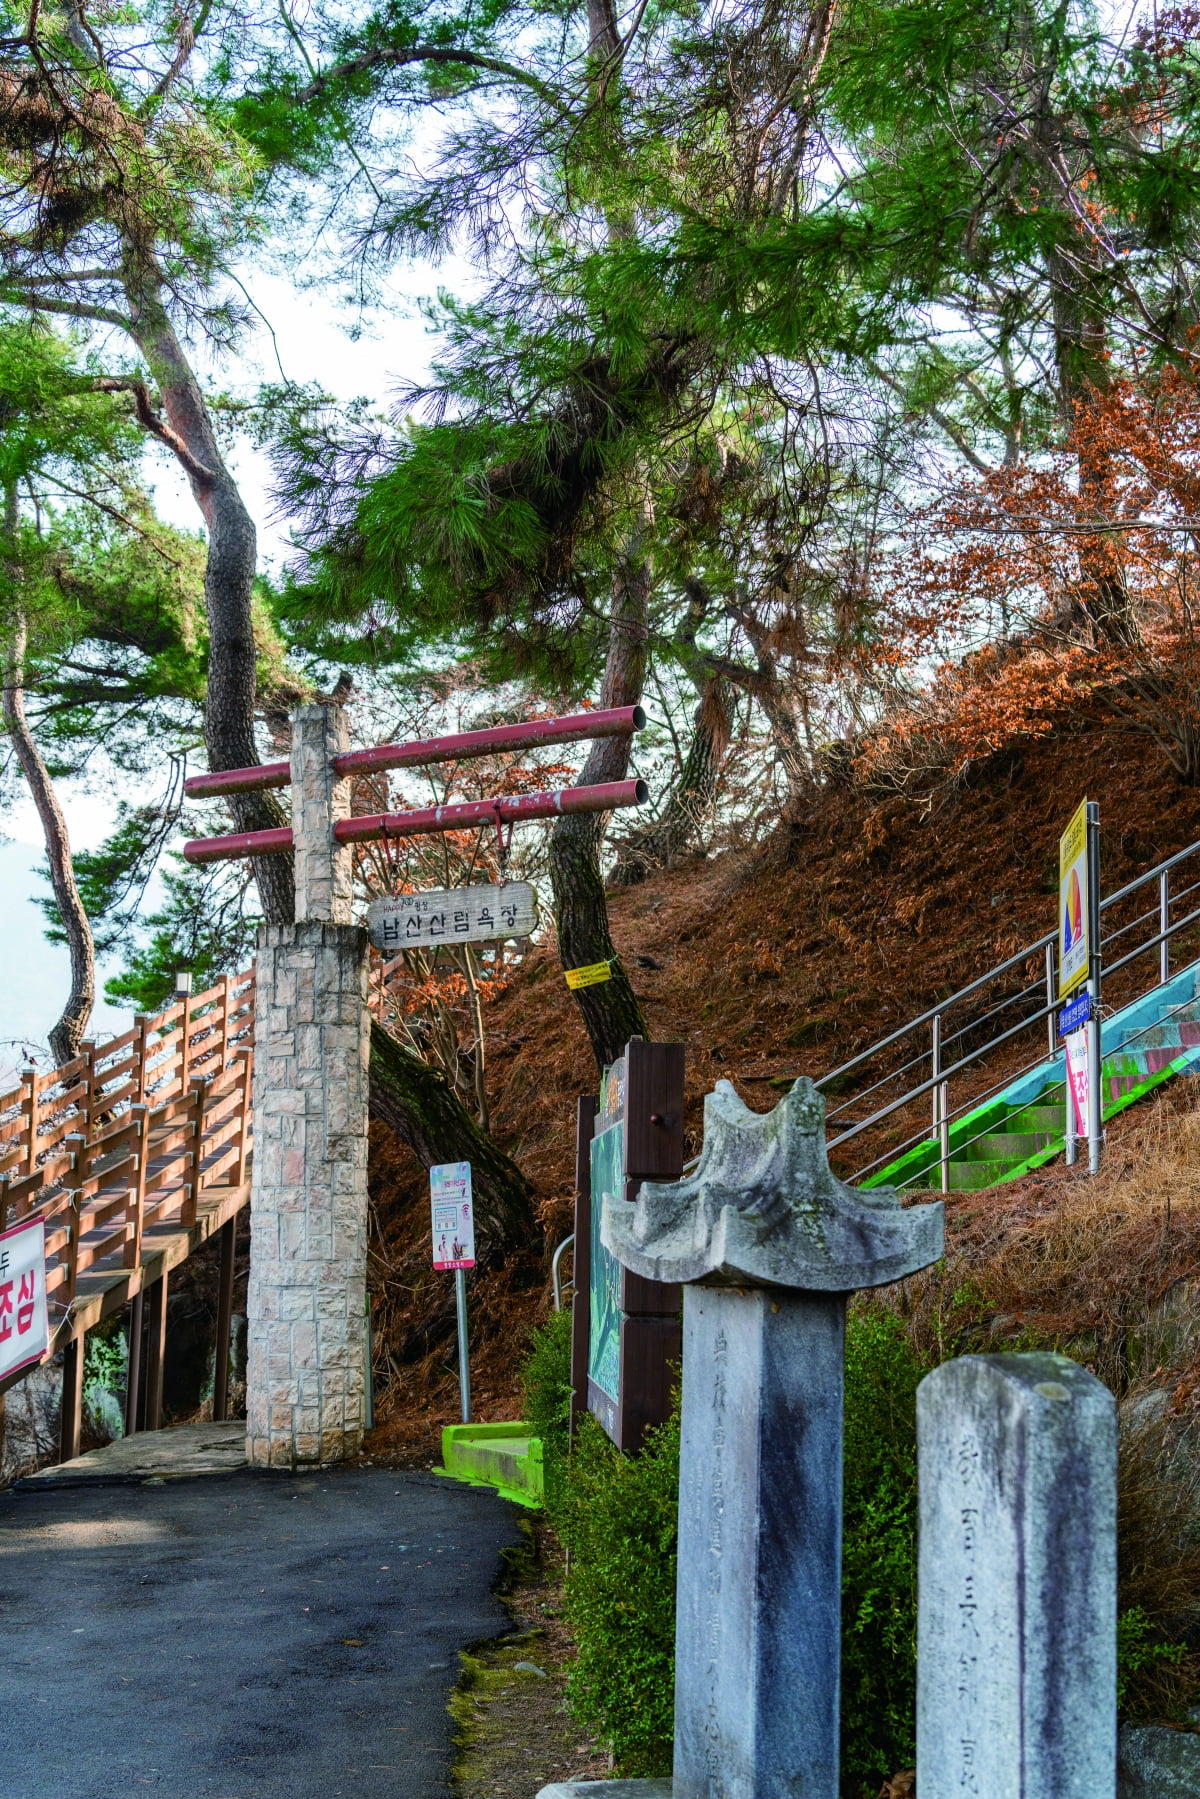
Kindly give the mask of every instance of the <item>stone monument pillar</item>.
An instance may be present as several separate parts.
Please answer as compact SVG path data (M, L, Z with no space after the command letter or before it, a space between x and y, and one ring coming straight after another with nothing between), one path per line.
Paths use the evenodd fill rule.
M674 1799L837 1799L839 1767L843 1350L846 1300L851 1290L890 1283L936 1260L943 1248L941 1203L902 1209L894 1189L856 1190L836 1179L825 1160L823 1103L809 1081L800 1079L770 1115L751 1112L724 1081L706 1098L703 1154L695 1173L677 1183L643 1183L635 1203L608 1201L601 1238L622 1266L658 1282L685 1282L673 1782L621 1782L545 1788L543 1799L672 1794Z
M1088 1371L1060 1354L971 1355L941 1365L922 1382L918 1392L920 1508L917 1770L920 1799L1111 1799L1116 1791L1116 1414L1114 1396Z
M330 759L348 746L341 709L309 704L294 714L291 765L297 923L262 927L257 955L251 1249L247 1335L247 1440L251 1465L281 1467L337 1461L361 1450L366 1395L367 1113L369 1018L367 1007L367 934L351 920L351 849L334 844L331 824L349 811L349 782L336 780Z

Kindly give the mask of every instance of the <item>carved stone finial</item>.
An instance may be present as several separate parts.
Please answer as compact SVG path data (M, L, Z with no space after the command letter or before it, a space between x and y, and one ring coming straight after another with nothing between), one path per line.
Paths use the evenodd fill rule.
M902 1209L895 1188L859 1189L840 1181L829 1168L824 1137L824 1101L808 1078L800 1078L770 1114L754 1113L742 1102L729 1082L723 1081L705 1098L703 1154L695 1172L676 1183L642 1183L636 1203L608 1200L601 1220L601 1241L628 1270L658 1281L778 1287L819 1292L849 1291L890 1283L934 1262L943 1254L943 1203Z

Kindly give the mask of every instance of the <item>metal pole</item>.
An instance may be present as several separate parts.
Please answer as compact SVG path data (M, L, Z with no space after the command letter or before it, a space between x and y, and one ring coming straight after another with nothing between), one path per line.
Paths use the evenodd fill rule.
M644 805L650 796L647 784L638 777L622 781L530 794L498 797L494 800L463 802L392 814L345 818L335 821L333 835L337 844L374 840L382 837L441 833L484 825L558 818L562 814L609 812L615 808ZM262 856L292 852L294 848L293 829L289 826L192 840L184 844L183 855L193 865L247 856Z
M365 1429L371 1432L375 1427L375 1416L373 1358L374 1340L372 1298L368 1292L365 1302L366 1336Z
M470 1370L469 1365L466 1287L464 1269L455 1269L459 1361L462 1422L471 1422Z
M1046 945L1045 957L1046 1004L1054 1009L1056 997L1056 945L1052 942ZM1047 1016L1048 1048L1052 1057L1058 1052L1056 1013L1052 1009Z
M551 1272L554 1308L557 1311L562 1309L561 1259L566 1249L575 1242L573 1233L562 1240L555 1250L552 1260Z
M1091 1176L1099 1172L1102 1150L1102 1043L1100 1015L1102 962L1100 944L1100 831L1098 803L1089 802L1087 809L1087 844L1090 974L1088 985L1091 996L1091 1014L1087 1025L1089 1114L1088 1171Z
M943 1192L949 1192L948 1162L949 1158L949 1128L947 1114L947 1096L945 1084L939 1083L933 1087L933 1119L934 1131L939 1141L940 1153L940 1187ZM935 1082L942 1071L941 1053L942 1049L941 1014L937 1013L932 1022L932 1064L931 1075Z
M1161 873L1159 885L1160 889L1160 931L1162 938L1160 945L1160 983L1164 984L1169 980L1170 964L1169 942L1166 934L1170 929L1169 918L1170 901L1169 886L1169 870Z

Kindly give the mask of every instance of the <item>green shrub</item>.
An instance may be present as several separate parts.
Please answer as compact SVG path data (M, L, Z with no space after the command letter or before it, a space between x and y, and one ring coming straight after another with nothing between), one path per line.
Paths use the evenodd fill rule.
M546 1511L552 1519L556 1517L562 1501L569 1446L571 1388L570 1369L572 1316L569 1307L552 1313L547 1321L533 1332L528 1353L518 1375L522 1396L522 1417L542 1444Z
M673 1723L675 1550L678 1473L678 1417L653 1434L642 1454L634 1459L619 1454L590 1415L582 1419L572 1448L569 1441L571 1315L564 1309L536 1331L521 1376L525 1417L543 1444L546 1514L568 1552L564 1603L578 1656L569 1678L568 1699L575 1718L596 1731L625 1774L635 1777L670 1774Z
M878 1306L852 1307L847 1322L845 1414L842 1679L842 1788L853 1794L877 1792L881 1781L915 1762L916 1617L917 1613L917 1499L916 1388L925 1371L897 1314Z
M595 1730L613 1754L621 1773L633 1777L670 1775L673 1730L674 1646L679 1423L677 1414L651 1434L640 1456L623 1457L589 1415L581 1420L571 1458L564 1500L555 1521L569 1554L564 1606L579 1652L568 1682L568 1699L575 1717Z
M1164 1642L1140 1605L1134 1605L1117 1619L1117 1710L1124 1711L1132 1687L1141 1686L1149 1672L1152 1677L1167 1669L1177 1669L1187 1658L1187 1646L1182 1642Z

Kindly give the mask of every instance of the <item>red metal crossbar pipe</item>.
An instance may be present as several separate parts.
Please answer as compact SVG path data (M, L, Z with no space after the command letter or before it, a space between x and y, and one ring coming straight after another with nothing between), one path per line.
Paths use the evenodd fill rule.
M563 743L628 734L642 729L646 721L642 707L633 706L497 727L351 752L333 758L333 768L339 776L392 768L417 766L532 748L549 743ZM290 779L290 763L281 761L248 768L204 773L187 778L184 792L192 799L287 785Z
M288 785L290 781L290 761L284 760L245 768L204 773L188 777L185 783L185 795L190 798L201 798L255 791Z
M633 706L491 728L403 744L393 744L341 754L333 759L333 768L340 775L422 765L532 748L549 743L562 743L628 734L642 729L646 721L642 707Z
M449 805L383 815L348 818L334 823L334 838L342 843L443 832L492 822L511 823L552 817L566 813L592 813L645 803L649 791L644 780L632 780ZM293 832L288 828L193 840L184 845L183 855L193 863L284 853L293 848Z
M256 857L290 852L293 847L293 832L289 826L267 830L232 834L188 841L183 848L183 855L189 862L197 864L242 857Z
M645 803L650 790L640 778L623 781L489 800L449 804L420 810L338 820L333 828L335 838L342 843L464 829L492 822L511 823L547 818L566 813L592 813Z

